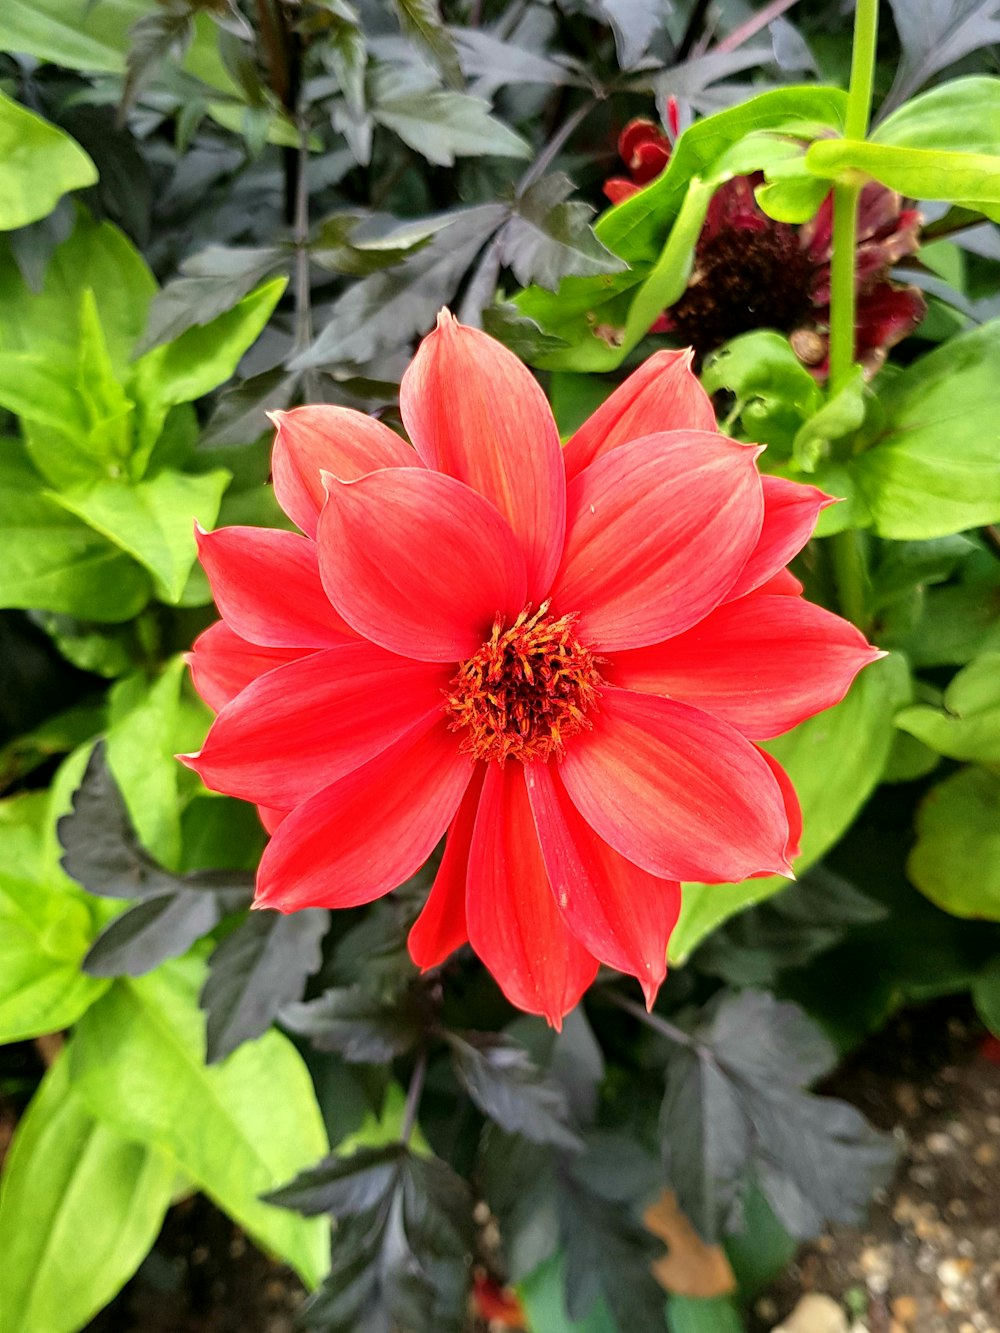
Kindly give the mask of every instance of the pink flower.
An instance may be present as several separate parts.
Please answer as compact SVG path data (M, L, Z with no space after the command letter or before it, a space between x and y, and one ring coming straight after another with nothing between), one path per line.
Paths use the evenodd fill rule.
M797 355L819 379L827 376L832 244L832 195L827 196L813 220L799 226L773 221L759 208L753 191L763 182L763 174L733 177L715 193L695 249L695 263L686 293L653 325L653 332L672 332L704 354L734 336L760 327L786 332ZM921 217L916 209L903 209L899 195L876 182L868 182L860 195L855 266L856 291L855 356L870 376L885 362L888 351L920 324L927 306L918 288L889 282L889 269L902 258L918 251ZM633 120L619 136L619 153L630 169L630 179L612 178L604 183L604 193L614 204L632 196L668 167L673 141L651 121ZM676 104L667 108L674 140L677 136Z
M198 690L219 712L200 753L186 759L210 787L264 806L273 835L259 867L256 904L279 909L356 906L382 896L415 872L446 833L443 860L409 943L413 959L428 969L468 940L512 1003L558 1025L604 963L636 976L652 1004L679 906L679 880L730 881L761 873L789 873L800 827L797 800L785 773L757 744L841 699L857 671L877 655L853 625L801 599L785 564L804 545L827 498L813 488L757 474L757 450L717 434L711 405L690 369L690 353L660 352L635 372L561 449L552 413L537 382L507 349L444 312L402 380L401 413L414 447L365 415L337 407L305 407L280 415L273 459L275 495L304 535L240 527L200 534L201 556L223 619L199 638L190 660Z

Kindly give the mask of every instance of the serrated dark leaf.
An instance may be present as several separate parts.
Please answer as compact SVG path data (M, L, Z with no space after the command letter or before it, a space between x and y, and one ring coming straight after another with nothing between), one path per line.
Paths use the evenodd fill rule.
M271 428L266 413L285 410L295 401L300 377L279 366L231 386L221 394L199 440L199 449L220 448L245 445L257 439Z
M506 206L491 203L464 211L447 227L434 236L426 246L397 267L365 278L352 286L334 303L331 320L313 344L290 364L293 370L330 364L365 364L382 349L399 346L429 329L439 309L452 298L477 253L507 217Z
M658 1250L655 1242L628 1210L592 1193L569 1171L562 1174L559 1198L560 1229L565 1258L566 1309L571 1319L584 1319L600 1297L604 1298L619 1328L628 1329L630 1333L663 1333L665 1296L650 1274L649 1267Z
M198 1001L207 1014L207 1060L209 1064L224 1058L245 1041L255 1039L268 1030L282 1006L300 998L307 978L321 966L321 943L329 923L329 913L320 909L310 909L286 915L268 911L254 912L219 944L209 962L209 973Z
M739 1228L739 1199L746 1181L755 1176L786 1227L795 1224L801 1235L814 1234L823 1220L854 1221L890 1167L894 1154L891 1142L871 1128L857 1111L843 1103L814 1096L805 1089L831 1068L835 1058L831 1044L801 1009L763 992L722 993L711 1006L690 1047L672 1047L661 1115L662 1148L665 1171L682 1209L708 1240Z
M850 926L869 924L886 918L886 907L860 892L846 880L821 866L814 867L787 889L738 916L713 933L699 949L693 965L736 986L772 985L781 971L801 966L838 943Z
M403 31L415 38L430 53L450 85L455 89L463 87L462 70L453 37L443 22L437 0L392 0Z
M532 1143L519 1136L506 1134L492 1123L485 1126L476 1166L476 1182L500 1224L507 1267L512 1281L520 1281L554 1254L559 1244L558 1182L557 1169L562 1154Z
M589 0L588 7L611 26L614 36L619 66L624 70L631 69L646 52L654 35L671 11L659 0Z
M598 240L590 224L594 211L587 203L567 199L574 189L572 181L564 173L553 173L535 182L516 202L515 212L497 236L502 263L511 269L522 287L535 283L554 291L564 276L587 276L624 271L628 267Z
M360 986L328 989L323 995L312 1001L284 1006L280 1014L282 1024L298 1035L307 1037L317 1049L336 1052L351 1063L384 1063L412 1048L422 1034L419 1016L406 994L386 999Z
M513 84L537 84L555 87L579 82L578 77L562 64L482 29L454 27L450 30L457 46L459 59L466 77L480 80L479 89L488 96L500 87Z
M880 110L882 116L897 107L938 73L974 51L1000 41L1000 0L890 0L902 51L894 82Z
M215 896L191 890L182 890L149 897L117 916L98 935L83 961L83 970L94 977L142 976L168 959L180 956L215 926L220 918L220 904Z
M364 277L399 264L409 255L420 249L435 232L450 224L448 216L427 219L425 226L417 220L400 225L397 219L387 219L380 215L355 212L333 213L318 225L310 242L310 258L320 267L332 272L349 276Z
M416 1333L460 1333L466 1319L469 1262L473 1248L472 1196L466 1184L441 1159L415 1154L399 1142L362 1150L345 1159L333 1156L266 1198L271 1202L310 1214L330 1210L338 1223L331 1272L303 1313L328 1333L390 1333L401 1328Z
M146 331L135 353L140 355L160 345L174 340L189 329L205 325L231 309L265 279L286 269L290 263L289 253L278 246L240 249L213 246L185 263L182 276L169 283L153 297Z
M188 0L164 0L155 10L137 20L129 30L129 46L126 58L126 76L123 88L121 105L123 113L133 105L141 84L157 66L171 54L181 56L189 44L194 32L194 16L196 5Z
M333 1153L313 1167L302 1172L290 1183L262 1196L265 1202L310 1216L329 1213L338 1219L368 1212L382 1206L396 1187L407 1151L402 1143L392 1142L375 1147L361 1147L347 1157Z
M375 121L394 132L405 143L434 165L453 166L457 157L492 156L510 158L528 158L531 154L530 144L491 113L489 103L472 95L451 91L425 89L406 93L383 93L372 103L371 114Z
M569 1111L564 1092L532 1062L524 1048L510 1038L499 1034L467 1033L447 1033L456 1077L480 1111L507 1132L519 1134L535 1143L551 1145L572 1151L582 1148L582 1141L569 1125Z
M66 873L94 895L123 899L159 896L176 891L179 879L155 863L139 845L123 800L106 761L106 747L103 740L94 747L80 783L72 798L71 811L57 820L56 833L63 851L61 864Z

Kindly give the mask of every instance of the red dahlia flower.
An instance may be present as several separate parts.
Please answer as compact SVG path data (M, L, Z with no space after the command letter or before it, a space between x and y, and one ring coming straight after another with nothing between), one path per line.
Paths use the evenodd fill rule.
M802 587L782 567L805 544L827 497L813 488L757 474L755 448L717 434L711 404L690 370L690 353L661 352L636 371L561 449L551 410L537 382L506 348L444 312L401 382L401 413L414 447L360 412L321 405L280 414L272 464L276 497L304 535L241 527L200 534L200 550L223 620L198 639L191 660L196 687L219 714L200 753L187 759L209 787L258 803L273 834L259 867L256 903L281 910L369 903L413 874L447 831L442 863L409 940L413 960L427 969L468 940L513 1003L558 1025L604 963L637 976L650 1004L665 973L666 946L679 909L679 880L730 881L761 873L789 873L800 824L795 793L778 764L756 745L841 699L857 671L877 655L854 626L796 596Z
M760 173L732 178L715 193L695 250L694 268L685 293L653 326L653 332L672 332L704 354L734 336L760 327L787 333L798 357L819 377L827 376L832 244L832 194L827 196L813 220L798 226L773 221L757 205L754 191L765 179ZM889 268L918 249L921 217L916 209L903 209L898 194L873 181L863 188L859 204L855 274L856 288L855 357L871 375L885 362L888 351L917 326L927 310L919 289L889 282ZM672 141L651 121L639 119L628 124L619 137L619 151L631 177L606 180L603 192L616 204L636 193L667 168ZM676 139L676 119L670 121Z

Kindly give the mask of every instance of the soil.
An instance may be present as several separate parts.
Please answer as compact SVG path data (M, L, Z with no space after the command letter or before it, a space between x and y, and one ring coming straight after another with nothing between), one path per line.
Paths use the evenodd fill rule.
M823 1089L858 1105L873 1123L896 1134L902 1154L893 1185L874 1205L866 1228L835 1227L802 1249L792 1267L755 1303L749 1333L770 1333L808 1292L828 1293L856 1322L854 1333L1000 1333L1000 1053L985 1041L968 1002L953 999L900 1015L847 1062ZM304 1294L293 1273L262 1255L227 1218L200 1196L173 1207L154 1250L118 1298L88 1326L86 1333L291 1333ZM10 1103L0 1099L0 1154L13 1120Z
M968 1003L954 999L898 1016L885 1031L862 1047L823 1089L855 1103L877 1126L895 1133L902 1155L892 1187L874 1203L867 1228L834 1227L800 1252L794 1265L755 1306L750 1333L766 1333L787 1316L806 1292L824 1293L835 1298L866 1333L1000 1333L1000 1046L984 1037Z

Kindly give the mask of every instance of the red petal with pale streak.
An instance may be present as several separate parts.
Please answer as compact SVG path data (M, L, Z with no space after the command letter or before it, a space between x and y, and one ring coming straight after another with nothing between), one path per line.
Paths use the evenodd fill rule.
M583 642L598 651L632 648L657 643L694 625L723 600L748 560L760 534L763 510L761 485L754 461L759 451L716 433L678 430L633 441L601 457L569 483L567 548L553 588L553 614L577 613L576 631Z
M346 482L380 468L418 466L418 461L412 449L384 424L358 411L332 405L315 405L274 414L277 431L272 457L272 474L276 498L284 511L307 535L314 538L325 497L321 474L324 470Z
M443 709L443 692L453 671L450 667L411 661L366 642L356 641L340 648L317 652L273 671L249 685L215 720L199 755L187 761L209 788L251 801L289 810L390 747L423 719Z
M820 512L836 500L814 487L767 475L761 477L764 499L764 519L758 542L735 585L729 592L726 600L731 601L760 587L781 570L805 545L811 536Z
M789 776L780 763L768 753L758 747L758 752L767 763L779 785L785 806L789 827L788 841L786 845L785 853L789 863L800 855L800 846L803 829L803 817L797 793Z
M721 718L751 739L769 739L842 700L857 673L880 655L853 624L813 604L795 597L754 594L721 606L688 631L661 644L616 655L603 674L618 687L675 698Z
M329 498L319 526L319 563L324 586L347 622L367 638L393 652L424 661L461 661L474 653L488 636L497 615L514 618L526 604L526 574L519 541L495 507L470 487L450 477L425 469L387 469L346 484L330 479Z
M311 650L299 650L291 648L270 648L248 642L235 633L222 621L218 621L198 636L186 658L195 688L203 700L215 711L219 711L250 683L265 673L301 657Z
M472 760L460 753L455 738L439 720L428 729L425 723L389 749L299 806L281 823L265 850L258 871L255 905L287 912L315 906L339 908L367 903L387 893L415 872L438 842L454 815L474 770Z
M528 576L528 599L537 605L547 594L562 551L565 528L565 483L558 432L545 395L527 368L505 347L481 331L460 325L446 310L440 313L437 329L423 340L400 385L400 410L408 432L420 457L430 466L469 485L497 506L521 542Z
M716 431L716 419L710 400L691 369L693 352L689 350L664 350L654 354L627 378L569 439L563 453L567 478L571 479L598 458L630 440L674 430Z
M564 924L549 883L526 790L524 766L517 762L488 764L469 856L467 911L470 942L511 1003L528 1012L542 1015L559 1031L563 1015L572 1009L594 978L598 964Z
M658 877L706 882L735 882L759 872L789 873L787 858L788 821L780 787L756 748L728 724L686 704L652 695L606 687L593 716L593 730L574 737L561 764L560 776L577 810L599 835L625 857Z
M680 911L680 885L675 881L655 877L624 858L597 835L572 804L553 764L531 763L524 768L528 792L546 869L564 920L575 935L598 960L638 978L649 1008L666 973L666 948Z
M486 770L485 765L477 764L457 814L448 831L441 863L426 902L410 932L408 942L410 955L415 964L423 970L439 965L455 950L468 941L466 917L466 897L469 854L474 826Z
M279 530L244 527L230 527L211 532L198 531L199 557L209 579L216 605L229 626L241 637L257 645L303 649L332 647L357 640L326 597L320 578L315 544L303 536Z

